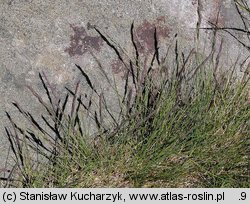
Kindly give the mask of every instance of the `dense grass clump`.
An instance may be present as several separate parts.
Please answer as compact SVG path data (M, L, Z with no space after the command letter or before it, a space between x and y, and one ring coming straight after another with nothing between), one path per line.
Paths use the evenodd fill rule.
M175 84L168 93L163 93L154 109L146 116L142 115L144 104L137 104L138 110L135 116L128 118L114 134L104 133L93 140L88 138L73 130L72 124L68 124L68 130L62 143L51 145L50 152L54 148L55 153L46 160L39 160L39 164L32 164L30 155L26 151L32 151L25 147L31 141L23 141L22 150L16 149L19 158L17 162L21 172L20 178L23 185L33 187L143 187L249 187L249 122L250 114L249 105L246 99L246 92L240 83L221 92L213 88L214 81L211 77L205 81L195 81L203 85L186 104L178 105L176 101ZM37 140L37 147L43 144ZM43 155L37 149L38 154Z
M219 88L211 74L204 78L198 74L194 78L192 91L186 101L178 101L177 91L178 81L173 80L157 98L150 110L146 108L149 104L150 88L144 91L138 100L134 102L134 108L130 115L125 119L118 126L107 131L101 131L93 139L76 127L72 119L66 119L63 123L64 127L56 126L51 127L57 134L49 136L42 127L40 131L21 130L11 119L15 132L6 129L17 163L16 175L10 178L12 184L27 187L249 187L249 127L250 109L247 88L247 82L240 82L232 85L228 83ZM38 156L31 155L32 149ZM24 112L26 116L31 118L28 113ZM60 120L60 111L58 111L58 116ZM39 128L38 123L34 129ZM21 138L20 133L25 137Z

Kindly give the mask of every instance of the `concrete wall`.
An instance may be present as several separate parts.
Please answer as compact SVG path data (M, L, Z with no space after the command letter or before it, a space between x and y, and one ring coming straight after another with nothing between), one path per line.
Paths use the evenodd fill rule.
M109 85L105 83L95 60L93 54L100 60L107 73L117 78L118 83L122 83L124 72L122 66L113 52L100 37L93 28L94 24L105 34L131 54L133 49L130 39L130 26L134 20L136 37L145 49L140 51L142 55L153 54L153 31L156 26L160 45L162 52L170 44L177 32L184 52L196 46L195 43L200 39L200 48L204 46L205 39L208 46L211 38L210 31L199 30L199 39L197 39L196 27L208 27L207 21L215 22L219 7L220 11L218 26L242 26L241 20L237 14L233 0L0 0L0 120L0 168L7 151L7 147L4 136L3 127L8 125L4 110L8 110L14 117L19 117L18 113L11 105L12 100L17 100L24 108L28 108L33 114L38 114L42 111L24 85L31 85L37 90L43 90L38 77L38 71L44 71L54 87L58 87L59 92L66 86L72 86L81 77L74 64L80 64L91 77L98 89L109 91ZM247 56L248 51L227 34L220 32L219 35L225 39L223 52L228 57L224 57L224 64L226 65L234 62L238 55ZM87 84L83 80L82 87ZM110 103L114 102L111 97Z

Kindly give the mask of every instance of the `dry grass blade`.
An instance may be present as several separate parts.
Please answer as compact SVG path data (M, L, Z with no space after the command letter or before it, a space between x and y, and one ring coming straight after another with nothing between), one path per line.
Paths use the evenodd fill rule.
M132 76L132 81L136 89L137 87L136 84L137 86L136 81L137 79L135 75L132 61L130 59L130 69Z
M53 109L54 111L54 105L51 97L50 92L44 80L43 79L42 75L40 74L42 73L39 73L39 77L41 81L46 92L46 94Z
M128 87L129 73L129 71L127 71L126 74L126 78L125 82L124 91L122 102L123 103L124 103L127 93Z
M209 30L207 29L214 30L214 32L219 31L217 30L222 30L230 35L244 47L248 50L250 50L250 46L245 43L237 37L232 33L228 30L233 30L243 32L249 34L249 31L244 30L237 28L218 28L217 24L215 24L211 22L208 23L213 27L211 28L202 28L207 30Z
M189 60L189 58L190 60L193 53L194 53L195 49L193 48L189 53L188 57L184 60L183 64L178 74L178 75L182 75L185 71L186 66Z
M96 89L94 88L92 83L89 77L83 70L79 65L75 64L76 66L80 71L85 78L88 84L93 91L98 95Z
M49 114L49 115L53 115L53 114L49 107L39 95L33 88L28 85L26 87L30 90L33 95L37 98L41 105L42 104L43 105Z
M33 133L29 131L27 131L29 135L30 135L32 139L37 145L41 147L45 150L50 153L52 153L43 143L38 137L35 137L37 136Z
M28 115L20 106L17 102L12 102L12 103L24 117L28 117Z
M46 118L42 115L41 117L47 126L54 132L56 132L55 128L53 127L54 126L50 124Z
M60 111L59 118L60 123L62 120L62 118L64 114L68 100L69 96L69 94L67 94L63 103L61 113Z
M12 139L13 138L11 133L10 132L7 128L8 127L5 127L6 135L7 133L7 138L10 143L10 145L11 149L15 156L18 161L18 156L16 151L14 143Z
M29 112L26 113L28 114L31 121L31 123L35 125L35 128L36 126L38 130L44 134L48 133L39 125L39 124Z
M58 97L56 91L56 90L51 84L47 76L44 71L40 72L42 73L42 77L46 80L47 87L48 87L56 100Z
M122 57L121 56L121 55L115 46L101 33L100 30L95 27L93 28L98 32L102 39L106 42L108 46L112 48L115 52L119 59L125 66L126 68L126 65Z
M240 8L239 7L239 3L236 1L234 1L234 2L237 12L239 15L241 19L245 29L245 32L246 30L248 35L250 34L250 30L249 32L248 29L247 22L245 22L249 19L246 19L242 13ZM246 3L245 7L249 7L248 6ZM243 5L245 3L243 0Z
M214 49L199 65L193 70L188 73L188 76L191 75L187 80L188 81L190 81L192 78L193 80L193 78L202 67L204 67L204 66L211 58L214 52ZM193 73L192 75L191 73L194 72Z
M133 94L132 88L130 88L128 93L127 102L126 107L127 105L127 115L130 115L132 110L132 92Z
M201 12L202 8L201 0L198 0L197 5L197 10L198 20L196 26L196 31L197 37L196 35L197 39L199 39L200 35L199 29L200 29L201 22L202 18Z
M139 64L139 52L136 44L134 38L134 21L131 25L130 33L131 35L131 40L136 53L136 64L138 70Z
M78 102L77 105L76 110L76 114L74 124L75 127L76 123L77 117L79 121L79 115L80 105L81 105L79 101L76 102ZM79 97L81 101L81 94Z
M105 109L108 113L111 118L115 124L117 127L118 125L118 123L114 116L110 111L109 109L104 95L102 95L102 99Z
M81 98L79 97L78 96L77 100L80 104L81 105L82 105L85 110L89 111L89 108L83 103Z
M90 53L93 57L97 63L98 65L99 70L101 71L107 81L113 89L115 89L112 84L108 76L108 75L103 67L101 63L98 59L94 54L94 53L90 51Z
M175 48L175 56L176 70L176 77L178 77L179 71L179 59L178 44L178 39L176 39Z
M95 111L94 117L96 125L97 125L98 129L102 128L101 127L101 124L99 120L98 121L97 112Z
M81 126L81 122L79 116L77 115L75 119L75 122L74 127L75 127L77 123L78 125L78 129L80 133L81 136L85 135L83 133L83 131Z
M72 104L71 109L71 118L73 118L74 110L75 110L75 106L77 95L77 94L79 87L80 81L78 81L76 85L75 92L73 96Z
M151 71L153 67L154 62L156 58L156 49L155 51L152 58L150 65L150 66L147 71L147 73L148 75Z
M14 136L9 132L8 138L9 137L10 137L11 134L14 139L15 137L14 142L16 145L16 149L17 147L18 152L17 152L22 165L23 166L24 166L24 162L22 150L22 145L21 145L19 137L15 127L16 126L14 121L12 119L8 112L6 112L6 114L9 120L12 125L14 132Z
M154 30L154 40L155 54L158 65L160 65L159 54L159 49L158 45L157 32L156 27Z
M210 28L212 27L203 27L199 29L204 30L217 30L226 31L231 31L229 30L234 31L240 32L244 34L244 33L248 35L250 34L250 31L240 28L232 27L216 27L218 26L214 27ZM214 25L216 25L211 22L209 22L210 24L214 26Z
M98 103L99 109L100 123L103 124L103 113L102 115L103 111L102 109L103 101L102 103L103 95L103 91L100 95L99 100L99 105Z
M221 55L223 44L223 39L220 44L219 50L217 55L216 58L215 65L213 73L214 78L217 85L218 85L218 81L216 75L217 77L218 66L219 68L219 63Z
M88 105L85 105L82 100L81 96L80 96L76 99L78 102L80 107L80 105L89 113L90 113L89 117L94 121L96 122L95 114L90 111L90 109L92 102L90 98ZM68 92L72 95L74 96L75 94L73 91L66 87L65 87Z

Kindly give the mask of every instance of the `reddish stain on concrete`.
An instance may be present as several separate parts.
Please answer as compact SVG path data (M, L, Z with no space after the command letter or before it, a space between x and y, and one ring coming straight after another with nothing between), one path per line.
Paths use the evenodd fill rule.
M77 55L82 55L87 52L91 50L100 51L101 48L103 44L103 41L101 37L99 36L92 36L88 35L84 27L78 26L70 25L74 32L74 34L70 36L70 46L64 50L68 53L71 57Z
M166 26L166 20L164 16L160 16L155 20L151 22L144 20L144 22L136 27L135 28L134 37L137 48L140 54L144 55L145 57L149 54L153 54L155 51L155 41L154 37L155 27L156 29L158 43L158 47L160 42L165 39L168 38L171 30ZM125 79L126 75L126 69L121 61L117 59L118 60L113 60L111 64L112 70L114 74L121 74L122 79Z
M222 27L225 26L225 20L223 15L221 11L221 6L223 6L222 1L223 0L212 0L212 7L213 9L211 13L210 12L209 21L210 22L217 25L218 27ZM218 13L218 11L219 12L219 16ZM218 18L217 17L218 14Z
M198 2L198 0L191 0L192 5L196 5Z
M124 64L120 61L122 60L113 60L111 64L112 70L112 71L114 74L118 74L124 71L125 69Z
M209 22L210 22L214 25L216 25L218 27L224 27L225 25L225 20L223 16L219 16L217 20L217 17L211 16L209 18Z
M154 42L155 44L154 35L155 29L156 27L157 39L160 43L161 39L169 38L170 30L165 24L165 18L164 16L158 17L155 21L151 22L144 20L144 22L136 28L135 33L135 39L138 49L139 52L142 53L146 54L147 53L154 53L155 49L155 47Z
M157 17L156 21L157 23L158 24L167 22L166 21L165 16L161 16Z
M122 60L117 59L115 61L114 59L111 63L111 66L113 74L119 75L121 78L121 79L125 80L126 78L126 72L127 68L125 66L121 61Z

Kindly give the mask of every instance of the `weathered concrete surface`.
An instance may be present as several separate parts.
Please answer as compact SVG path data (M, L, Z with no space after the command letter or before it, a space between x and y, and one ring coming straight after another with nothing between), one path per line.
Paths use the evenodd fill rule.
M167 0L104 0L100 1L94 0L0 0L0 95L0 127L1 131L0 154L0 168L3 164L8 146L4 136L3 127L8 125L4 111L8 110L14 117L18 117L18 112L9 104L16 99L23 107L30 110L35 114L39 114L41 111L34 99L26 90L25 85L31 84L38 90L43 88L38 79L38 71L44 71L53 85L59 87L59 91L65 86L72 86L81 77L74 64L76 63L82 66L91 77L98 90L109 91L110 87L105 81L101 75L96 62L93 57L93 53L99 59L109 76L114 75L118 82L124 77L124 70L113 51L104 42L93 28L95 24L99 29L131 54L133 50L130 38L130 24L135 21L136 40L142 44L144 48L139 51L144 55L150 55L153 51L153 32L156 25L161 50L164 50L170 43L177 32L181 43L180 45L186 52L192 48L197 40L196 27L198 22L199 27L206 27L208 21L215 22L219 7L220 13L217 23L222 26L228 26L233 25L239 27L243 24L237 14L232 0L181 0L177 1ZM224 59L225 64L233 63L240 52L243 56L248 54L247 50L241 46L231 36L219 33L226 38L223 51L230 57ZM199 30L199 39L209 41L211 32ZM110 96L111 108L115 100ZM201 49L205 43L200 43ZM87 84L83 82L83 87Z

